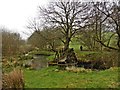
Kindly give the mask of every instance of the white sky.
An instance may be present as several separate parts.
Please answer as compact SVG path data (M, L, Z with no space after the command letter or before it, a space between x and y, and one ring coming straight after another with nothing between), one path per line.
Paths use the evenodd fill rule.
M43 5L43 6L47 4L49 0L0 0L0 26L2 26L11 30L11 31L18 32L21 34L22 38L26 39L28 36L22 32L30 33L28 29L26 27L28 23L28 21L32 19L37 16L37 6L42 5ZM85 1L90 1L88 0L82 0ZM100 1L102 0L98 0L96 1ZM52 1L54 0L50 0Z
M0 0L0 27L2 26L11 30L11 31L18 32L21 34L22 38L26 39L28 36L22 32L29 32L29 31L26 27L28 23L28 21L37 16L37 6L42 5L46 5L48 2L48 0Z

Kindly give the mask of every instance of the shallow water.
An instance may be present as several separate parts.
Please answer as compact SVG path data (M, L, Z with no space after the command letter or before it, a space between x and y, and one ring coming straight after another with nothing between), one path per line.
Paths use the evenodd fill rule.
M30 62L32 62L32 68L35 69L40 69L46 67L47 67L48 60L46 58L49 56L41 55L34 55L34 59Z

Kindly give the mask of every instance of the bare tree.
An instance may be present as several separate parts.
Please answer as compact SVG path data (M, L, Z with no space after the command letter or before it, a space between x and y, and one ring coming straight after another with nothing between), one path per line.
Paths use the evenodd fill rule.
M102 15L106 17L101 19L104 19L102 20L101 20L100 24L103 25L101 24L106 24L106 28L105 31L107 29L109 31L113 31L113 33L110 37L108 43L108 44L106 44L103 42L102 41L100 38L97 38L97 42L101 43L102 45L108 48L116 50L120 50L120 3L118 2L112 2L114 3L106 2L103 2L99 3L99 5L94 4L96 5L94 5L97 10L101 13L104 14ZM119 46L117 48L115 47L109 46L109 43L111 39L112 36L114 35L117 34L117 41L116 45ZM102 27L99 28L102 29ZM97 29L97 26L96 27Z
M7 57L14 56L19 53L20 42L21 40L20 35L17 33L12 33L8 31L6 30L8 29L2 29L2 55Z
M89 22L87 22L88 20L86 19L90 18L90 12L89 12L90 8L88 8L89 4L85 3L82 3L78 1L74 1L74 0L70 2L70 1L59 0L59 2L51 2L49 6L50 7L45 8L39 7L40 13L40 19L41 17L44 21L44 24L48 26L52 26L51 25L55 27L59 27L61 32L62 33L64 37L59 39L62 41L64 45L64 51L65 51L69 49L69 44L71 40L71 39L77 31L81 29L82 28L88 24L85 24ZM89 17L88 15L89 14Z
M58 38L61 38L61 33L59 29L60 28L51 28L47 27L45 28L41 31L36 31L29 37L28 42L29 43L35 47L38 47L40 49L51 50L55 52L56 52L57 48L61 45L60 39Z

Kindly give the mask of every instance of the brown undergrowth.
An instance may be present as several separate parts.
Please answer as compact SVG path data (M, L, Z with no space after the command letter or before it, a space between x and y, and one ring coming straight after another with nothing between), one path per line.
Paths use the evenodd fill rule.
M7 90L5 89L9 90L7 89L12 88L16 90L18 89L19 90L23 90L24 86L23 72L22 70L18 69L14 69L14 70L7 74L3 74L3 78L2 76L3 80L3 82L2 86L3 90Z

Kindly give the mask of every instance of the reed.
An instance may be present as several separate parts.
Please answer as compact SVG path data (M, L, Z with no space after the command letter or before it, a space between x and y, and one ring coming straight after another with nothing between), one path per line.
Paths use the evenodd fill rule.
M4 89L7 89L12 88L18 90L16 89L22 90L24 87L24 82L23 75L23 71L20 69L14 69L14 70L7 74L3 74L3 78L2 76L3 80L2 88Z

